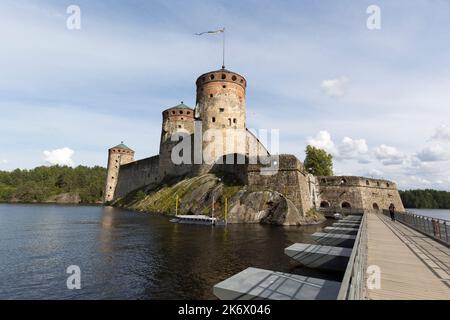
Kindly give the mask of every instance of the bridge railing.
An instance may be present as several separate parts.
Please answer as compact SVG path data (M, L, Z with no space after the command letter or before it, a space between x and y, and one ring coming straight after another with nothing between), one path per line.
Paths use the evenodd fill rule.
M363 215L348 264L342 282L337 300L359 300L366 299L365 273L367 261L367 225L366 221L367 213Z
M410 227L435 239L449 246L450 246L449 235L450 237L450 221L443 219L434 218L416 214L410 212L402 213L395 212L395 219ZM389 217L389 210L383 210L383 213Z

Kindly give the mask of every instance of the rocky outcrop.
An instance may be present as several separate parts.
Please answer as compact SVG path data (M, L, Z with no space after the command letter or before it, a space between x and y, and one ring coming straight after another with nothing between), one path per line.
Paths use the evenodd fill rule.
M69 204L77 204L81 203L81 199L79 194L77 193L62 193L64 194L60 194L53 196L52 196L45 201L45 203L50 203Z
M149 190L144 188L133 192L115 202L114 205L144 212L156 212L170 214L175 214L176 198L179 198L178 214L196 214L213 215L225 219L225 199L227 199L227 212L226 216L228 223L262 223L280 225L302 225L322 222L325 218L317 213L309 213L303 216L291 201L280 193L272 190L256 189L250 189L246 186L227 185L219 178L212 174L207 174L180 181L171 185L161 186L157 189Z

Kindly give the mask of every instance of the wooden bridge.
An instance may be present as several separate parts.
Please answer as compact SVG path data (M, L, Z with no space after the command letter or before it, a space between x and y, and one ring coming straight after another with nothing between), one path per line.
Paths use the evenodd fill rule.
M401 221L394 222L384 214L371 212L359 216L355 215L348 216L336 223L330 228L326 228L324 233L316 233L314 237L318 244L295 244L286 249L285 253L300 263L310 268L317 268L332 270L342 270L343 274L342 282L331 281L261 269L249 268L216 285L213 292L221 299L282 299L286 300L311 299L337 299L341 300L368 299L408 300L417 299L450 299L450 250L448 242L448 223L439 220L396 214ZM348 235L355 230L356 236ZM347 250L349 242L354 243Z

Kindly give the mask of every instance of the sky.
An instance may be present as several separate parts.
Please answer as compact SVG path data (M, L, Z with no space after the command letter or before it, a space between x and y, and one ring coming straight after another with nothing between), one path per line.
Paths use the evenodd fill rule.
M150 0L146 1L90 0L53 1L1 0L0 9L0 171L54 164L107 166L107 149L123 141L135 151L138 160L158 153L162 110L180 103L195 106L195 80L200 74L221 68L221 36L195 36L194 33L226 27L226 67L247 78L247 126L252 129L280 129L280 153L291 153L303 160L305 147L309 144L326 149L334 156L335 174L365 176L395 180L401 189L426 188L450 190L450 62L450 1L439 0L379 1L350 0L332 1L323 0L285 1L252 0L242 1ZM81 29L67 29L67 7L77 5L81 11ZM368 29L369 5L380 7L380 29Z

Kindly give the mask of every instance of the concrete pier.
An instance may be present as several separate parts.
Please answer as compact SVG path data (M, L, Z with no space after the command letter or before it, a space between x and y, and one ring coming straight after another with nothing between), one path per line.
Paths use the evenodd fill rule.
M306 266L310 268L316 268L325 270L340 271L345 271L352 250L348 248L307 244L297 243L292 245L284 250L285 254Z
M312 236L319 244L326 245L343 247L348 248L352 248L356 238L357 237L353 235L339 234L327 233L317 232L312 235Z
M356 235L359 229L359 228L341 227L325 227L324 230L328 233L345 234Z
M332 224L334 225L332 226L339 227L348 227L359 228L360 225L359 221L358 223L348 222L337 222Z
M275 300L331 300L336 299L340 288L340 282L332 281L297 275L250 267L239 273L215 285L213 291L216 296L222 300L260 300L264 299Z

